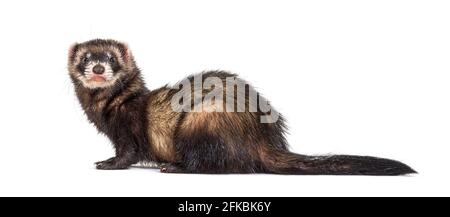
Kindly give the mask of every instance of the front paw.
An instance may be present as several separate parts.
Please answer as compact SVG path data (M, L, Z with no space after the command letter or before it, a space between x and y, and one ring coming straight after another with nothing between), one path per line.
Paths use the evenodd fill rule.
M107 160L94 163L96 164L96 168L102 170L114 170L123 169L127 169L129 166L130 165L121 163L121 161L115 157L114 157Z

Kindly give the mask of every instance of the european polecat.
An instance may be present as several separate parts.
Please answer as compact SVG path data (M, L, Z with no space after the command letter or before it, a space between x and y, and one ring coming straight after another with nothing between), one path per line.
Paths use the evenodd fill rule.
M286 127L283 117L274 110L263 97L248 84L235 75L222 71L210 71L191 76L172 87L167 86L151 91L146 88L139 70L127 45L114 40L97 39L74 45L70 48L68 63L69 73L75 87L77 97L89 120L112 141L115 149L115 157L95 163L97 169L125 169L138 162L154 161L162 163L161 172L172 173L254 173L334 175L397 175L415 173L409 166L397 161L375 157L342 155L326 156L307 156L290 152L284 135Z

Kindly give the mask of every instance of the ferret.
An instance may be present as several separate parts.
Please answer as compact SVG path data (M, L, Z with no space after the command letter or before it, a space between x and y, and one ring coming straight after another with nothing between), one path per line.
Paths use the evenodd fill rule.
M201 173L206 174L257 173L311 175L399 175L416 173L412 168L398 161L388 159L366 156L339 155L321 156L309 156L290 152L285 136L286 126L284 118L250 85L235 74L222 71L209 71L189 76L181 82L171 86L167 85L155 90L147 89L139 69L127 44L111 39L96 39L72 45L68 57L68 70L75 89L76 95L88 119L98 130L110 139L115 149L115 156L95 163L97 169L106 170L126 169L139 162L156 162L160 164L160 171L166 173ZM234 82L230 86L228 81Z

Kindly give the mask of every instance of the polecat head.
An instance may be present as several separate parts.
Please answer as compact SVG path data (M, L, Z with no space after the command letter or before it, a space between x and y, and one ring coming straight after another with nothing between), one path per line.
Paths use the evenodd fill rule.
M79 82L85 87L92 89L109 87L137 72L134 60L126 44L113 40L94 39L80 44L77 43L72 46L69 51L69 61L68 66L70 75L74 81Z

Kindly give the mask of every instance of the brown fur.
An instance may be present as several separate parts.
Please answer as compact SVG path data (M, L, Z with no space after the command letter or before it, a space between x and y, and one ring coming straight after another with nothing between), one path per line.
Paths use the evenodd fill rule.
M171 92L168 88L162 88L151 92L150 99L148 105L147 112L147 116L149 124L148 129L148 135L150 139L150 144L156 155L160 158L166 162L176 162L175 150L173 142L173 139L176 127L181 113L173 112L171 108L170 102Z

